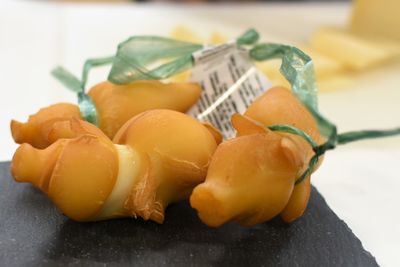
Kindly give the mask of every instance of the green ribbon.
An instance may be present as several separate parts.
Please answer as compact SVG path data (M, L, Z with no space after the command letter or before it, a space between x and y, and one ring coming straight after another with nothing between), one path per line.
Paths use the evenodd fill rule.
M204 48L203 45L179 41L173 39L154 36L134 36L118 45L118 49L116 55L102 58L90 59L85 61L82 73L82 78L79 79L67 70L59 66L52 70L52 75L61 82L64 86L77 94L78 98L78 104L82 118L98 126L98 120L96 108L94 103L90 96L85 93L85 88L90 70L94 67L106 65L112 63L112 67L108 79L111 82L115 84L127 84L136 80L155 80L164 79L191 68L193 64L192 54ZM249 29L238 38L235 43L239 46L250 45L255 43L259 38L258 32L253 29ZM160 62L164 62L169 60L169 62L150 69L150 67Z
M250 50L250 57L257 61L261 61L273 59L281 59L282 63L280 69L281 72L286 79L291 85L292 91L297 97L307 108L316 120L320 131L323 136L334 139L336 134L336 126L320 114L318 110L317 90L314 67L312 59L302 51L295 47L285 45L270 43L266 43L264 44L259 44Z
M81 81L74 75L64 68L59 66L52 70L51 74L58 80L67 88L73 92L77 94L78 104L82 118L91 123L98 126L98 122L97 111L94 103L90 96L85 93L85 89L88 77L90 70L94 67L100 66L112 63L114 57L113 56L109 57L93 59L89 59L85 61L82 73Z
M286 45L268 43L256 45L250 52L250 57L257 61L262 61L272 59L282 59L280 71L290 84L292 91L314 117L317 122L320 133L327 139L327 142L320 146L305 132L290 125L276 125L268 127L271 131L278 131L292 134L300 136L310 144L316 154L310 159L308 168L301 176L297 178L295 184L299 184L314 171L315 166L318 162L320 156L324 154L326 150L335 148L337 141L337 129L335 125L321 115L318 110L318 105L317 90L314 67L312 59L306 54L298 48Z
M271 130L289 133L303 137L311 146L315 154L310 160L309 165L305 172L296 179L296 185L300 183L313 172L320 157L328 150L333 149L338 145L344 144L364 139L377 138L400 134L400 129L377 131L361 131L338 134L336 126L322 115L318 110L317 90L314 67L312 59L298 48L286 45L270 43L261 43L253 46L249 51L250 58L256 61L261 61L273 59L282 59L280 71L291 85L292 91L315 118L320 132L326 139L325 143L319 145L305 132L290 125L279 125L269 126ZM192 54L204 46L169 39L153 37L146 39L131 38L119 46L116 58L109 76L109 81L119 84L127 83L139 79L164 79L192 67L193 63ZM250 30L237 39L237 45L253 45L258 39L258 34L254 30ZM161 60L167 60L171 61L151 69L147 67Z
M203 45L179 41L171 39L153 36L138 36L130 38L119 45L108 79L111 82L117 84L126 84L136 80L147 79L164 79L172 76L191 68L194 64L192 54L204 48ZM315 82L314 67L311 58L299 49L291 46L270 43L254 44L259 40L259 35L254 29L250 29L240 36L236 41L237 46L250 45L254 45L249 51L250 58L256 61L261 61L278 58L282 59L281 71L287 80L291 83L293 92L309 110L317 121L321 134L328 138L335 139L336 126L325 118L318 112L317 89ZM157 64L161 62L164 64Z
M315 154L310 160L308 168L301 176L297 178L295 184L299 184L314 171L316 165L320 157L328 150L334 149L337 145L341 145L365 139L379 138L392 136L400 134L400 128L388 130L366 130L350 132L339 134L337 132L337 127L331 122L322 116L318 111L317 94L318 91L316 87L313 62L309 56L297 48L285 45L273 44L259 44L249 51L251 56L254 60L260 61L277 58L282 60L280 71L291 85L292 91L311 113L317 122L320 132L327 140L324 144L318 145L308 134L301 130L290 125L275 125L267 127L271 130L283 132L300 136L310 144Z
M319 159L326 151L336 148L337 145L341 145L361 140L367 139L387 137L398 135L400 134L400 128L398 128L387 130L370 130L356 131L338 134L334 140L329 140L321 145L318 145L308 134L301 130L292 126L288 125L275 125L267 127L273 131L278 131L292 134L297 135L301 137L308 142L313 149L315 155L310 159L308 168L306 170L301 176L297 178L295 184L299 184L307 177L312 174Z
M136 80L159 80L167 78L189 69L193 67L194 62L192 54L204 48L204 45L180 41L168 38L153 36L134 36L119 45L108 79L111 82L115 84L126 84ZM235 40L238 46L251 45L258 41L260 35L253 29L249 29Z
M109 81L115 84L127 84L133 81L145 79L158 80L170 77L193 67L194 62L192 54L204 48L203 45L180 41L172 39L154 36L134 36L119 44L116 55L110 57L95 59L90 59L85 62L82 74L82 79L80 80L66 70L60 67L53 70L52 74L68 88L78 94L78 103L83 117L90 122L97 124L97 114L95 106L90 97L84 93L89 70L93 67L113 63L108 77ZM254 44L259 40L259 35L254 29L250 29L236 39L236 46L250 46L249 51L250 58L256 61L261 61L273 59L282 59L280 71L291 85L291 90L310 112L317 122L320 133L328 140L320 146L305 132L290 125L279 125L269 126L271 130L289 133L300 136L306 140L314 150L315 154L311 159L307 169L296 181L297 185L312 173L319 158L328 150L333 149L338 145L344 144L364 139L377 138L396 135L400 134L400 129L386 130L381 131L377 130L361 131L338 134L336 126L318 112L317 90L314 67L312 59L298 48L286 45L270 43Z

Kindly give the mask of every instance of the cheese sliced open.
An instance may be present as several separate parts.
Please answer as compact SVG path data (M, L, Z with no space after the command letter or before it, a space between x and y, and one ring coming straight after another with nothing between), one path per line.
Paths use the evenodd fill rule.
M105 219L126 216L124 213L124 204L128 197L134 185L137 180L140 170L140 158L137 152L130 147L125 145L115 145L116 149L118 153L119 163L119 171L117 179L113 189L100 211L93 220L103 220Z

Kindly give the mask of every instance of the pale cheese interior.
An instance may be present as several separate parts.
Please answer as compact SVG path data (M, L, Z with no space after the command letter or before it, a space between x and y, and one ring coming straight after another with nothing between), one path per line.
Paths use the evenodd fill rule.
M124 216L123 209L124 211L124 204L130 193L132 188L136 181L139 173L140 167L140 159L138 153L134 150L128 146L124 145L115 145L116 149L118 153L119 163L119 170L117 179L113 189L100 211L97 215L95 219L99 220L106 219L114 217L119 217Z

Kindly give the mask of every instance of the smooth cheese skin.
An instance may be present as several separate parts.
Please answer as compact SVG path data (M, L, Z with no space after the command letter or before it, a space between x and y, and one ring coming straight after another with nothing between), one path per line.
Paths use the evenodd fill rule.
M201 89L199 85L195 83L175 83L165 84L158 81L137 81L127 85L115 85L108 82L101 83L92 88L89 93L95 103L99 116L99 126L108 137L113 138L122 125L134 116L144 111L154 109L168 109L185 112L196 103L201 93Z
M141 217L146 220L150 219L162 224L164 217L164 212L169 203L187 198L194 187L204 180L211 157L217 146L217 140L221 139L214 128L207 127L183 113L169 110L153 110L138 115L126 123L116 136L115 141L119 144L115 144L95 126L87 122L76 119L54 123L49 132L50 140L57 140L45 149L37 149L28 144L21 145L14 154L11 170L16 181L31 183L49 196L50 198L65 215L77 221L92 221L123 217Z
M302 215L307 205L310 193L309 177L296 186L295 181L306 169L313 152L309 144L299 137L293 135L269 131L267 126L279 124L288 124L304 130L319 143L323 141L319 133L316 123L311 115L288 89L278 87L270 89L249 106L244 116L236 114L232 117L232 123L237 132L237 137L220 145L213 156L205 182L199 185L194 189L190 199L191 206L196 209L202 221L211 226L219 226L229 221L236 221L245 225L251 225L264 222L278 215L286 222L290 222Z
M279 124L287 124L299 128L307 133L317 142L323 141L319 132L317 124L313 117L306 108L289 89L282 87L272 87L254 101L247 109L244 114L244 115L253 119L254 120L259 122L265 126L269 126ZM300 141L304 146L305 151L311 153L312 149L305 140L299 137L290 135L290 138Z
M67 103L58 103L45 108L40 109L36 114L29 116L28 122L24 123L19 122L15 120L12 120L10 125L12 136L15 142L19 144L28 143L34 147L39 148L45 148L51 144L48 140L48 135L50 130L55 122L67 120L74 118L81 119L79 108L75 105Z
M287 124L298 128L304 131L315 140L318 144L322 144L324 140L320 133L316 122L313 117L298 99L292 93L289 89L282 87L275 87L270 89L252 103L246 111L245 115L255 120L265 126L269 126L279 124ZM307 177L303 182L295 186L294 191L288 204L285 210L282 211L281 217L287 222L292 222L303 214L307 206L311 190L310 181L310 177ZM275 132L285 136L295 143L298 148L302 151L302 155L307 167L309 161L314 154L312 148L303 138L292 135ZM301 169L298 176L302 174L305 169ZM318 164L322 164L322 156Z
M192 83L171 83L165 84L158 81L136 81L126 85L114 85L108 82L103 82L93 87L89 93L95 103L98 114L99 123L99 127L109 138L113 138L116 133L122 125L132 117L146 110L163 108L186 112L191 106L195 104L201 93L201 89L199 85ZM48 137L49 130L55 122L68 120L72 118L82 119L80 113L78 106L72 104L60 103L39 110L36 114L30 116L27 122L23 123L13 120L11 123L11 131L15 142L19 144L28 143L37 148L45 148L52 143Z
M192 118L182 113L169 110L153 110L139 114L127 122L114 137L114 143L127 145L134 148L141 156L147 166L144 175L145 179L141 179L135 186L131 197L127 203L134 214L146 219L151 219L161 223L164 219L164 211L168 204L187 198L195 186L204 181L211 158L221 138L216 136L215 130L211 130Z
M353 32L359 34L374 38L384 38L393 40L400 43L400 18L399 14L400 8L400 1L396 0L355 0L353 4L353 9L350 27Z
M314 48L305 46L300 46L299 48L311 57L313 61L315 68L315 73L318 83L324 80L336 77L342 73L345 69L343 64L334 58L328 56L318 51ZM280 69L281 62L280 58L275 60L270 60L256 63L257 68L265 74L274 84L279 85L290 86L290 85L281 73L279 69Z
M79 221L90 221L100 210L110 194L114 186L118 173L118 156L115 148L112 143L93 135L83 135L73 139L61 139L51 145L43 150L37 149L28 144L21 145L16 151L12 160L11 172L16 181L21 182L30 182L46 194L64 214L73 219Z
M304 165L301 152L290 139L269 131L261 126L248 128L248 124L253 122L245 117L240 120L248 120L250 123L237 122L235 126L240 136L220 144L213 157L207 174L206 181L195 188L190 198L191 206L196 209L201 220L209 226L216 227L230 221L236 221L244 225L253 225L267 221L278 215L284 210L290 199L294 186L295 178L299 171Z

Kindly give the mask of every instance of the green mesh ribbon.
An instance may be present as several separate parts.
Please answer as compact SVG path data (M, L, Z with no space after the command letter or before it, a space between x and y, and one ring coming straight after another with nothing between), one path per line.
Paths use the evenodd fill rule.
M115 84L126 84L136 80L150 79L153 80L159 80L167 78L189 69L192 68L194 63L192 54L204 48L204 45L180 41L172 39L154 36L134 36L119 45L108 79L111 82ZM251 45L258 41L259 35L254 29L250 29L236 39L237 46Z
M77 94L78 104L82 118L91 123L98 125L98 120L97 113L95 105L90 96L85 93L85 89L88 77L89 72L93 67L100 66L112 63L114 57L113 56L109 57L94 59L89 59L85 61L82 73L81 81L75 76L67 70L59 66L52 70L52 75L57 79L67 88L73 92Z
M307 108L312 114L318 123L319 129L322 135L328 138L332 135L336 135L336 126L322 116L318 111L317 89L313 62L311 58L299 49L295 47L285 45L269 43L259 44L250 50L250 57L256 61L261 61L273 59L281 59L282 61L280 71L291 85L292 91L297 97Z
M167 38L152 36L134 36L119 45L108 79L111 82L117 84L126 84L136 80L147 79L158 80L170 77L191 68L194 64L192 54L204 48L203 45L179 41ZM313 63L310 57L300 50L294 47L278 44L267 43L256 45L249 50L249 54L252 59L256 61L261 61L278 58L282 58L282 63L281 70L286 79L291 83L293 92L307 107L316 119L321 133L326 137L335 133L336 127L326 119L318 112L317 93L317 88L315 84L314 70ZM236 41L237 46L252 45L258 41L259 35L254 29L250 29L240 36Z
M172 39L154 36L134 36L119 45L115 56L96 59L90 59L85 62L81 81L60 66L53 71L53 75L67 87L78 94L79 106L83 117L90 122L97 124L97 118L95 106L89 96L84 93L89 70L93 67L113 63L108 79L113 84L127 84L133 81L145 79L158 80L170 77L193 67L194 62L192 54L204 48L203 45L180 41ZM364 139L378 138L400 134L400 128L380 131L376 130L359 131L339 134L335 125L318 112L317 89L313 62L310 57L297 48L286 45L270 43L254 44L259 40L259 35L254 29L250 29L236 39L236 44L241 47L248 46L250 58L255 61L261 61L273 59L282 59L280 71L291 85L292 91L315 118L320 132L325 138L326 142L322 144L318 144L305 132L290 125L272 125L268 129L297 135L305 139L313 149L315 154L310 160L308 169L295 181L297 185L312 173L319 158L328 150L333 149L338 145L344 144Z
M338 135L336 126L318 112L317 90L314 67L312 59L298 48L286 45L270 43L255 44L249 51L250 58L256 61L261 61L273 59L281 59L282 63L280 68L281 72L291 85L292 91L311 113L317 122L321 134L328 140L319 146L307 133L290 125L275 125L268 128L274 131L280 131L300 136L306 140L314 150L315 154L310 160L308 169L295 181L297 185L312 173L320 157L328 150L333 149L338 145L364 139L377 138L400 134L400 129L377 131L363 131L351 132ZM119 84L124 84L139 79L165 79L193 66L192 53L204 47L199 45L162 38L151 38L142 40L135 38L130 39L120 45L109 77L109 81ZM237 45L252 45L259 39L256 31L250 30L237 39ZM154 68L148 67L159 61L169 61Z
M301 137L307 141L313 149L315 155L310 159L308 168L301 176L297 178L295 183L297 184L301 183L304 179L312 174L319 159L327 150L334 149L338 145L346 144L352 142L367 139L379 138L392 136L400 134L400 128L397 128L389 130L368 130L349 132L336 135L335 139L329 140L321 145L318 145L308 134L301 130L292 126L288 125L275 125L267 127L273 131L279 131L292 134L297 135Z
M300 136L310 144L315 154L310 160L308 168L301 176L296 179L296 184L300 183L313 172L320 157L328 150L334 149L337 145L341 145L360 140L392 136L400 134L400 128L388 130L368 130L351 132L340 134L337 133L337 129L335 125L325 118L318 112L317 93L318 91L316 86L313 63L311 58L303 52L297 48L285 45L275 44L258 44L250 50L250 55L253 60L260 61L271 59L282 59L280 70L281 72L291 85L292 91L297 97L306 107L317 121L320 132L327 140L324 144L318 145L308 134L301 130L290 125L275 125L267 127L271 130L288 133Z
M136 80L155 80L164 79L191 68L193 64L192 54L204 48L202 44L195 44L157 36L134 36L118 45L118 49L116 55L102 58L89 59L85 62L80 80L64 68L59 66L52 71L52 75L61 82L64 86L77 94L78 98L78 104L82 117L93 124L98 125L97 111L94 103L90 97L85 93L85 89L89 72L94 67L106 65L112 63L112 67L108 79L111 82L115 84L127 84ZM235 43L240 46L253 44L259 40L259 33L253 29L249 29L238 38Z

